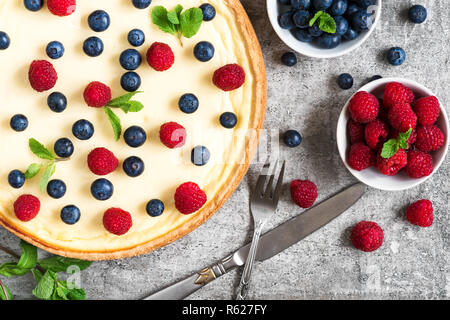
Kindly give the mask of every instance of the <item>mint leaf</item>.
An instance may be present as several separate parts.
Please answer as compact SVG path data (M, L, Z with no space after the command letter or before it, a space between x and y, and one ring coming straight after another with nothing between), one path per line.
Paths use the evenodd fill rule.
M117 142L120 138L122 129L120 119L115 114L109 107L105 107L105 111L107 115L113 129L115 139Z
M151 14L152 22L159 27L159 29L165 32L173 34L176 34L178 31L177 27L168 19L168 13L166 9L162 6L157 6L152 9L152 10Z
M31 270L27 268L24 268L20 267L14 262L7 262L9 263L5 263L0 266L0 275L2 275L6 277L18 276L22 276L26 274Z
M191 8L181 13L180 18L180 30L184 37L190 38L196 34L199 30L203 21L203 11L199 8Z
M125 104L124 104L120 107L122 111L126 112L124 113L133 112L138 112L144 108L144 105L141 103L137 101L130 101Z
M135 92L128 93L116 98L111 100L108 104L108 106L113 107L119 107L124 104L130 101L133 96L139 93L141 93L144 91L133 91Z
M396 154L400 147L398 142L397 139L391 139L384 143L383 148L381 153L381 157L388 159L389 158Z
M320 29L325 32L332 34L336 33L336 23L333 17L327 13L322 13L324 14L320 15L319 25L319 29Z
M324 12L322 11L318 11L314 16L309 22L309 26L312 27L314 24Z
M56 158L55 157L51 151L46 148L39 142L36 139L33 138L29 139L29 146L31 151L37 156L42 159L50 160L54 160Z
M167 17L170 22L175 25L179 25L180 23L180 15L183 9L183 6L179 5L177 5L174 9L167 13Z
M5 284L1 283L0 284L0 300L12 300L12 294L10 290Z
M26 179L30 179L36 176L39 172L43 165L34 163L35 164L31 164L25 173L25 177Z
M80 288L81 289L69 289L67 296L70 300L85 300L86 298L86 294L84 290Z
M413 129L411 127L408 131L403 133L399 133L397 139L398 140L400 144L405 143L408 141L412 133ZM407 149L409 147L408 145Z
M39 270L37 269L32 269L31 271L37 283L40 281L44 274Z
M32 292L34 296L40 299L45 300L49 300L52 296L53 293L55 289L55 286L56 274L51 271L47 271L42 277L38 283L36 287Z
M46 189L49 181L51 177L54 173L56 169L56 163L54 162L52 162L47 165L47 166L41 179L40 186L40 188L41 192L45 192Z
M74 265L78 266L81 270L83 270L87 268L91 265L91 261L86 261L58 256L54 256L46 259L40 260L39 260L38 264L43 268L47 270L50 270L56 273L61 272L66 272L67 268L70 266Z
M18 263L17 262L17 266L22 268L29 269L33 268L36 266L37 260L37 248L30 244L22 240L20 242L20 246L22 249L22 254Z

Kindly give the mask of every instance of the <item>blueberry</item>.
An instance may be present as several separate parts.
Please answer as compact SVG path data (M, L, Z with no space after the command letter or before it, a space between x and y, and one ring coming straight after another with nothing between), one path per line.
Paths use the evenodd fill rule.
M202 9L203 16L203 20L206 21L210 21L214 19L216 15L216 11L214 7L212 5L208 4L202 4L200 7L201 11Z
M147 213L151 216L154 217L160 216L164 211L164 205L162 201L158 199L155 199L151 200L147 203L146 208Z
M124 51L123 51L120 56L120 63L123 68L127 70L134 70L138 68L142 61L140 53L137 50L133 49L128 49Z
M53 41L47 44L46 51L47 55L52 59L57 59L63 56L65 50L63 44L58 41Z
M147 138L147 137L146 133L144 129L138 126L130 126L124 133L124 139L127 145L131 147L136 148L142 146L145 142Z
M311 4L311 0L290 0L290 5L295 9L309 9Z
M194 54L197 59L202 62L206 62L212 59L214 55L215 51L214 47L210 42L204 41L200 41L194 48Z
M354 3L350 3L348 6L347 11L346 10L345 15L349 18L351 18L352 15L361 10L361 9L358 5Z
M278 19L279 24L282 29L291 29L295 27L293 20L292 22L292 17L293 13L291 10L280 15Z
M335 34L331 34L325 33L323 35L319 37L317 43L319 47L326 49L332 49L337 47L341 42L341 36Z
M27 9L31 11L38 11L43 7L44 1L42 0L24 0L24 4Z
M139 9L143 9L147 8L151 4L151 0L132 0L133 5L137 8Z
M87 140L91 138L93 136L94 132L94 127L90 121L83 119L76 121L72 127L72 132L74 136L80 140Z
M102 54L104 47L102 40L100 38L93 36L94 37L90 37L84 41L83 48L84 52L89 56L92 57L96 57Z
M302 42L310 42L314 39L313 38L307 30L308 29L304 29L296 28L292 30L292 32L293 36L298 40Z
M47 185L47 192L49 196L55 199L59 199L63 197L65 195L66 191L66 185L63 181L56 179L55 180L51 180Z
M67 100L64 94L63 94L59 92L54 92L49 95L47 99L47 103L50 109L55 112L57 113L61 113L62 112L66 109L67 105Z
M178 103L180 110L185 113L189 114L193 113L198 109L199 105L199 101L197 97L193 94L189 93L182 95Z
M81 214L80 209L73 205L69 205L62 208L60 216L62 221L67 224L72 225L78 222L81 216Z
M427 16L427 12L426 8L420 5L413 5L409 10L408 14L410 21L417 24L421 24L422 23L426 20Z
M235 127L237 123L238 120L236 115L234 113L230 112L224 112L220 117L220 122L223 127L230 129Z
M376 81L376 80L384 78L380 75L375 75L371 77L368 82Z
M113 195L114 189L114 188L112 184L109 180L102 178L101 178L94 181L91 186L91 193L97 200L101 200L102 201L107 200Z
M318 11L320 10L322 11L326 10L332 5L333 1L334 0L313 0L313 4L314 8Z
M17 114L12 117L10 121L10 125L12 129L18 132L21 132L25 130L28 126L28 121L27 117L21 114Z
M336 34L343 36L348 30L349 28L349 24L347 20L344 17L340 16L339 16L334 17L334 18L336 25Z
M297 59L296 55L292 52L286 52L282 55L281 60L284 65L291 67L297 64Z
M70 157L73 153L74 151L74 147L72 142L67 138L60 138L55 142L54 149L56 155L62 158L66 158Z
M89 15L88 20L89 27L94 31L99 32L105 31L109 26L110 24L110 18L107 12L106 12L102 10L96 10Z
M348 30L343 36L346 40L353 40L357 38L359 34L358 33L358 32L350 28Z
M18 170L14 170L10 172L8 176L8 181L10 185L14 188L18 189L22 187L24 185L25 181L25 174Z
M394 47L390 49L389 48L387 55L388 62L392 65L397 66L403 64L406 58L406 54L404 50L402 48L398 47Z
M8 48L10 44L10 39L8 35L5 32L1 31L0 32L0 50L4 50Z
M143 31L139 29L132 29L128 34L128 40L131 45L137 47L141 46L145 41L145 35Z
M302 141L302 137L301 137L300 133L295 130L289 130L284 133L283 138L284 143L289 147L292 148L296 147L300 145Z
M305 10L298 10L293 14L292 18L295 25L300 28L308 28L309 26L309 22L311 18L311 15L309 11Z
M329 13L333 16L340 16L344 14L347 10L348 5L348 1L346 0L334 0L330 8L329 9Z
M194 165L199 166L201 166L206 165L210 158L210 153L208 149L206 147L202 146L197 146L192 149L191 154L191 161Z
M308 33L313 37L318 37L322 35L323 33L323 32L319 27L318 23L314 23L313 26L308 28Z
M352 0L355 1L361 8L366 9L370 6L373 5L375 5L376 1L377 0Z
M134 156L133 156L126 158L123 164L123 169L126 174L131 177L136 177L142 174L145 168L144 162L138 157Z
M353 14L351 20L352 28L357 31L368 30L372 24L372 20L371 16L368 12L364 10L361 10Z
M120 80L122 88L126 91L133 92L138 90L141 84L141 79L139 75L135 72L133 71L129 71L122 75L121 80Z
M353 78L350 74L346 73L344 73L338 76L337 82L340 88L346 90L350 89L353 85Z

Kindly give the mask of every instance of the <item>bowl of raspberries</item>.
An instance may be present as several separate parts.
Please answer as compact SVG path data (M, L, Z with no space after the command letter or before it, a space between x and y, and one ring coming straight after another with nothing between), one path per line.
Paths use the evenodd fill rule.
M337 142L340 155L346 166L353 175L365 184L378 189L394 191L407 189L418 185L428 179L442 165L448 150L449 142L448 138L449 126L448 117L440 101L432 91L415 81L399 78L383 78L366 84L348 100L339 116L337 131Z
M368 38L375 28L381 17L381 6L382 0L267 0L267 8L270 21L275 31L284 43L297 52L310 57L319 58L331 58L340 56L350 52L358 47Z

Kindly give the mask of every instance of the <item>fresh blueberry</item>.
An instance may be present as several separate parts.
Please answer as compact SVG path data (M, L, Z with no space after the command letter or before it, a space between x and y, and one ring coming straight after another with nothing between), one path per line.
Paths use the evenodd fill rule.
M47 99L47 103L50 109L55 112L57 113L61 113L62 112L66 109L67 105L67 100L64 94L63 94L59 92L54 92L49 95Z
M151 200L147 203L146 208L147 213L151 216L154 217L160 216L164 211L164 205L162 201L158 199L155 199Z
M376 80L384 78L380 75L375 75L371 77L368 82L376 81Z
M142 146L145 142L147 138L147 137L146 133L144 129L138 126L130 126L124 133L124 139L127 145L131 147L136 148Z
M402 48L398 47L394 47L390 49L389 48L387 55L388 62L392 65L397 66L403 64L406 58L406 54L404 50Z
M140 54L137 50L133 49L128 49L124 51L123 51L120 56L120 63L123 68L127 70L133 70L137 69L140 65L142 60Z
M106 12L102 10L96 10L89 15L88 20L89 27L94 31L96 32L100 32L104 31L109 27L110 23L110 18L107 12Z
M309 26L309 22L311 18L311 15L309 11L305 10L298 10L293 14L292 18L295 25L299 28L308 28Z
M109 180L102 178L101 178L94 181L91 186L91 193L97 200L101 200L102 201L107 200L113 195L114 189L114 188L112 184Z
M313 38L307 30L308 29L304 29L296 28L292 30L292 32L293 36L298 40L302 42L310 42L314 39Z
M333 2L333 0L313 0L313 4L314 8L318 11L320 10L323 11L329 9Z
M94 127L90 121L83 119L76 121L72 127L72 132L74 136L80 140L87 140L91 138L93 136L94 132Z
M409 10L408 14L410 21L417 24L421 24L422 23L426 20L427 16L427 12L426 8L421 5L413 5Z
M351 21L352 25L352 28L357 31L368 30L372 24L372 18L370 14L365 10L360 10L352 15Z
M126 159L123 163L123 169L126 174L131 177L136 177L142 174L145 168L144 162L140 158L135 156L131 156Z
M52 41L47 45L46 50L47 55L52 59L57 59L63 56L65 50L63 45L61 42L57 41Z
M66 191L66 185L63 181L56 179L55 180L51 180L47 185L47 192L49 196L55 199L59 199L63 197L65 195Z
M25 181L25 174L18 170L14 170L10 172L8 176L8 181L10 185L14 188L18 189L22 187L24 185Z
M337 82L340 88L346 90L350 89L353 85L353 78L350 74L346 73L344 73L338 76Z
M139 9L143 9L147 8L151 4L151 0L132 0L133 5L137 8Z
M313 26L308 28L308 33L313 37L318 37L322 35L323 33L323 32L319 27L318 23L314 23Z
M230 112L224 112L220 117L220 122L223 127L230 129L235 127L237 123L238 120L236 115L234 113Z
M8 48L10 44L10 39L8 35L5 32L1 31L0 32L0 50L4 50Z
M134 92L138 90L141 84L141 79L139 75L135 72L133 71L129 71L122 75L120 82L122 87L125 91Z
M351 18L352 15L361 10L361 9L358 5L354 3L350 3L348 6L346 13L345 11L345 16L349 18Z
M204 41L200 41L194 48L194 54L197 59L202 62L206 62L212 59L214 55L215 51L214 47L210 42Z
M182 95L178 103L180 110L185 113L189 114L193 113L198 109L199 105L199 101L197 97L193 94L189 93Z
M73 205L69 205L62 208L60 216L62 221L67 224L72 225L78 222L81 216L81 214L80 209Z
M38 11L43 7L44 1L42 0L24 0L24 4L27 9L31 11Z
M104 47L102 40L100 38L93 36L94 37L90 37L84 41L83 48L84 52L89 56L92 57L96 57L102 54Z
M334 17L334 18L336 25L336 34L343 36L348 30L349 28L349 24L347 20L344 17L340 16L339 16Z
M284 65L291 67L297 64L297 59L296 55L292 52L286 52L282 55L281 60Z
M296 147L300 145L302 141L302 137L301 137L300 133L295 130L289 130L284 133L283 138L284 142L288 147L292 148Z
M216 15L216 11L214 7L212 5L208 4L202 4L200 7L203 13L203 20L206 21L210 21L214 19Z
M294 23L292 20L293 11L289 11L284 13L283 13L279 16L278 21L281 28L286 29L291 29L295 27Z
M330 8L329 9L329 13L333 16L340 16L344 14L347 10L348 5L348 1L346 0L334 0Z
M197 146L192 149L191 154L191 161L194 165L198 166L202 166L206 165L210 158L210 153L208 149L206 147L202 146Z
M357 38L359 34L358 33L358 32L350 28L349 28L347 32L345 33L343 37L347 40L353 40Z
M128 34L128 40L131 45L137 47L141 46L145 41L145 35L143 31L139 29L132 29Z
M12 117L10 121L10 125L12 129L18 132L21 132L25 130L28 126L28 121L27 117L21 114L17 114Z
M325 33L323 35L319 37L317 43L319 47L326 49L332 49L337 47L341 42L341 36L335 34L331 34Z
M56 155L62 158L66 158L70 157L73 153L74 151L74 147L72 142L67 138L60 138L55 142L54 149Z
M370 6L375 5L376 1L377 0L354 0L361 8L366 9Z
M311 4L311 0L290 0L290 2L291 6L295 9L309 9Z

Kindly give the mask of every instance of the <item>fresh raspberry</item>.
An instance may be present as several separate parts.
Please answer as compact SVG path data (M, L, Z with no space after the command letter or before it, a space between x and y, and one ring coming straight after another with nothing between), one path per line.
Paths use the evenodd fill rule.
M14 211L17 218L22 221L26 222L31 220L36 217L39 212L40 208L40 202L38 198L34 196L29 194L25 194L20 196L14 203Z
M385 123L382 121L377 119L373 121L366 125L365 130L365 140L368 146L373 149L377 149L378 148L386 141L389 134L389 126Z
M72 14L76 9L76 0L47 0L47 6L51 13L58 16L67 16Z
M53 88L57 82L58 76L56 71L51 63L45 60L36 60L31 63L29 70L29 81L33 89L39 92L47 91Z
M401 132L407 132L410 128L415 129L417 124L417 117L411 108L409 104L405 103L398 103L393 105L390 109L388 113L388 118L389 122L393 128Z
M377 156L377 161L376 165L380 172L386 175L391 176L395 175L403 168L407 165L407 154L404 149L399 149L396 154L389 158L385 158L381 157L381 150Z
M113 234L118 235L122 235L128 232L132 225L132 218L129 212L123 210L119 208L110 208L104 213L103 220L103 224L106 230Z
M90 152L87 159L88 163L88 166L93 173L97 175L106 175L112 172L117 168L118 164L118 160L112 152L105 148L96 148Z
M439 117L440 111L440 107L439 100L434 96L427 97L421 98L415 101L413 108L418 118L419 125L426 126L433 125Z
M415 225L423 227L430 227L433 222L433 206L431 200L424 199L413 203L408 208L406 213L406 217L409 222Z
M372 166L375 162L375 156L374 151L367 146L363 143L356 143L351 146L348 159L348 163L350 167L357 171L361 171Z
M405 168L407 175L413 178L421 178L430 175L433 171L433 161L432 156L424 152L417 150L412 150L408 152L408 162Z
M382 245L384 236L383 230L381 228L377 223L369 221L361 221L353 227L351 234L351 241L354 247L365 252L371 252L376 250Z
M183 214L190 214L198 210L205 204L207 200L207 196L205 192L195 183L191 182L187 182L182 184L176 189L174 197L175 201L175 207Z
M164 71L169 69L173 65L175 61L175 57L172 50L169 45L165 44L166 43L154 42L150 47L147 52L147 60L150 66L157 71Z
M434 151L439 149L443 146L445 137L442 131L435 125L430 126L418 127L417 132L417 138L415 146L420 150L426 152Z
M349 106L349 110L352 117L354 121L361 123L367 123L372 121L376 119L378 115L379 111L379 103L377 98L373 95L365 91L361 91L356 93L350 101Z
M228 64L218 69L214 72L213 79L213 83L219 88L225 91L231 91L240 88L244 84L246 76L244 69L240 65L236 64Z
M363 124L355 122L352 118L348 122L348 130L351 144L359 143L363 143L365 139L365 127Z
M393 82L386 85L384 93L384 97L383 101L386 108L391 108L394 104L399 103L404 103L411 104L414 100L414 94L411 89L408 88L402 84L397 82Z
M170 122L163 124L160 128L160 138L161 142L169 148L173 149L174 148L178 148L184 146L186 139L187 134L185 128L179 124L175 122Z
M312 182L308 180L295 180L291 182L290 190L292 199L298 206L304 208L308 208L312 206L317 199L318 193L317 186Z
M95 107L98 108L106 106L111 99L112 95L111 90L108 86L98 81L94 81L87 86L84 91L84 99L87 105L91 107Z
M408 140L407 141L410 147L416 142L417 136L417 131L415 130L413 130ZM392 129L390 137L396 139L397 139L400 132L398 130L394 129Z

